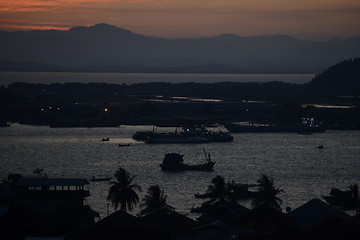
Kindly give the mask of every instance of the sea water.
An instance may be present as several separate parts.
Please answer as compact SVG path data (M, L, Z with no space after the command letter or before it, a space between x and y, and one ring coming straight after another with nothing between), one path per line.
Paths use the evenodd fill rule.
M157 184L164 189L167 196L167 203L181 213L189 214L191 207L198 207L203 200L193 198L195 193L204 193L214 177L220 174L227 181L254 184L264 174L273 178L275 187L285 190L279 196L283 201L283 210L287 207L296 208L310 200L328 194L332 187L337 187L346 191L351 184L360 184L360 133L356 131L329 131L307 135L292 133L259 133L233 134L235 141L224 143L189 144L147 144L133 140L131 135L138 131L151 130L153 126L121 126L117 128L50 128L46 126L34 126L15 124L10 127L0 128L0 177L5 179L8 173L19 173L29 176L34 176L33 170L40 167L51 177L86 178L106 176L113 176L114 172L120 167L128 170L131 174L136 176L134 181L141 186L140 199L144 197L149 186ZM159 165L167 152L178 152L184 155L184 162L191 164L201 163L205 161L203 149L207 152L216 163L213 172L162 172ZM87 187L92 195L86 199L87 203L103 217L114 210L106 200L109 182L91 182ZM110 141L104 142L100 139L108 137ZM158 129L158 131L169 131L175 129ZM120 148L118 144L131 144ZM138 206L132 214L140 212ZM322 149L316 148L321 145L325 147ZM213 130L225 130L220 127ZM248 208L249 202L243 202Z

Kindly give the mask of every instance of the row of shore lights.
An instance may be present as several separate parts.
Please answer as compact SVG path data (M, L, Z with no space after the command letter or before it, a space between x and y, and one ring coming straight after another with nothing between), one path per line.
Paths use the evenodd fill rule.
M105 108L104 111L107 112L110 110L107 108ZM46 109L42 108L41 107L41 111L44 111ZM54 108L50 106L49 109L51 110ZM59 106L58 108L57 106L56 110L60 110Z

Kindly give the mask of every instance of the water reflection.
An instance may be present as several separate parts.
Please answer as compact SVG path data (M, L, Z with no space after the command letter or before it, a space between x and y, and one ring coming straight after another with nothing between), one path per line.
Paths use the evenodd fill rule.
M284 205L294 208L303 204L313 198L328 194L329 189L334 185L345 190L351 184L360 183L360 164L357 157L360 156L359 135L357 131L328 131L319 134L303 135L290 133L264 134L234 134L234 141L229 143L187 144L167 144L151 145L133 141L130 136L137 131L152 130L152 126L122 126L118 128L96 128L54 129L47 127L14 125L9 128L0 129L1 139L0 143L1 155L0 175L3 179L9 172L16 172L31 175L35 168L43 168L50 177L77 177L89 179L93 176L113 176L115 170L122 167L137 176L136 181L144 190L153 185L159 184L165 191L168 196L167 203L175 207L177 211L188 213L191 207L200 205L202 201L193 197L195 193L204 192L211 179L218 175L222 175L228 180L244 183L254 183L263 173L274 178L275 185L285 190L281 197L284 201ZM192 172L170 173L161 171L159 165L166 152L181 152L188 163L197 162L203 158L202 147L209 152L216 164L213 172ZM92 182L89 187L91 194L87 201L91 206L103 216L107 214L107 204L106 199L108 187L107 182ZM118 147L118 143L131 143L131 146L124 148ZM101 142L102 137L110 137L109 142ZM317 148L320 144L324 145L324 149ZM141 192L139 198L143 197L146 192Z

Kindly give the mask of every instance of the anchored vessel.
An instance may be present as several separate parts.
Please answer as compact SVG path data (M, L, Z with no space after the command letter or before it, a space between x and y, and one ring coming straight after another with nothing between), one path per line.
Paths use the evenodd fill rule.
M160 165L162 171L185 171L189 170L196 171L211 171L215 165L215 161L212 161L209 153L207 156L204 150L205 156L207 161L206 162L202 164L192 165L185 164L183 160L183 155L182 155L178 153L169 153L165 154L163 161Z
M132 138L139 141L145 141L145 143L198 143L221 142L228 142L233 141L233 137L229 133L220 131L218 132L208 131L204 127L200 128L184 128L180 131L158 133L154 131L150 131L136 132Z

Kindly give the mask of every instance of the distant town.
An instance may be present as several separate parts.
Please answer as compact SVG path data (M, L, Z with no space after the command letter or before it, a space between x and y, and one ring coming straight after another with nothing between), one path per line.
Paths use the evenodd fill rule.
M235 83L231 82L213 83L168 83L160 82L125 85L94 83L35 84L27 83L15 83L0 87L0 119L4 127L13 122L36 125L48 125L52 127L76 127L80 126L91 127L115 127L123 125L186 126L224 124L231 122L247 122L259 124L299 124L304 116L317 119L327 129L359 129L360 117L359 100L360 88L360 59L350 59L335 65L318 75L309 83L303 85L278 82L256 83Z

